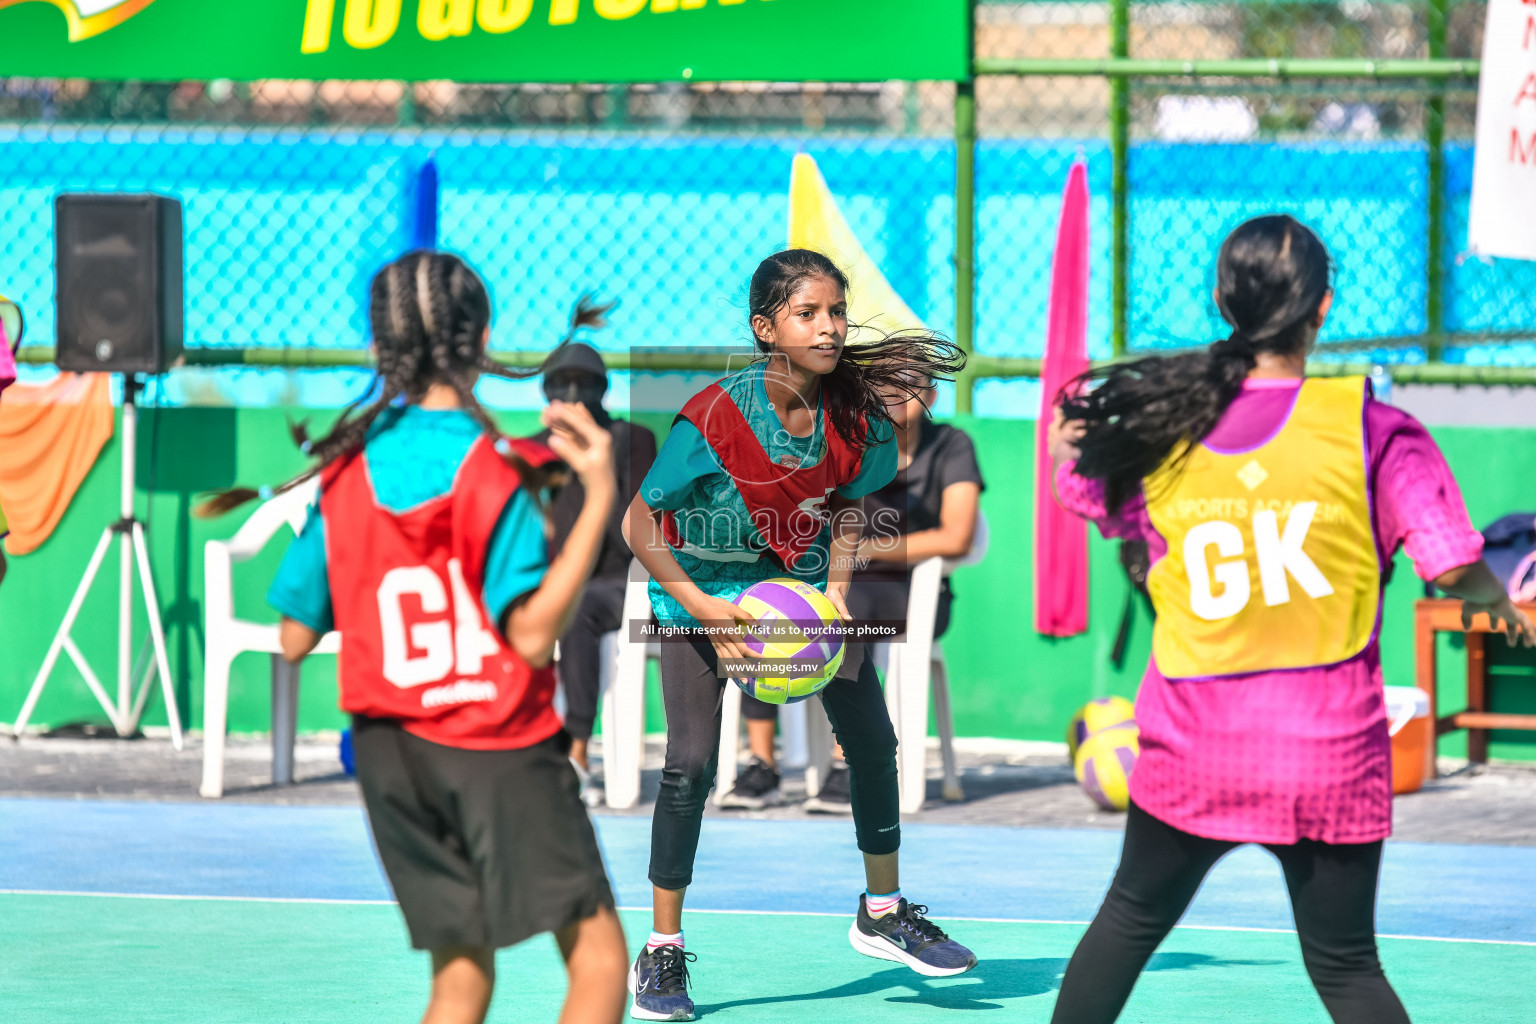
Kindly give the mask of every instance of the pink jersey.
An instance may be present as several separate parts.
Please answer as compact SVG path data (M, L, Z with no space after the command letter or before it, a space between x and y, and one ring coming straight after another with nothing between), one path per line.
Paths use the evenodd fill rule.
M0 323L0 393L16 380L17 372L12 349L12 340L7 337L4 325Z
M1374 636L1364 651L1343 663L1325 667L1173 682L1163 677L1154 660L1148 666L1135 704L1143 751L1131 779L1131 796L1145 811L1181 830L1209 838L1281 844L1311 839L1334 843L1364 843L1384 838L1391 833L1390 743L1383 700L1378 644ZM1481 558L1483 540L1470 524L1459 489L1441 453L1423 426L1404 412L1370 398L1365 419L1374 531L1383 566L1401 544L1421 578L1428 579ZM1300 383L1298 379L1250 379L1205 443L1220 450L1242 450L1260 445L1286 421ZM1154 562L1166 554L1167 544L1154 528L1139 495L1114 516L1106 512L1103 483L1075 475L1069 462L1056 471L1057 493L1064 508L1095 522L1106 537L1147 540Z

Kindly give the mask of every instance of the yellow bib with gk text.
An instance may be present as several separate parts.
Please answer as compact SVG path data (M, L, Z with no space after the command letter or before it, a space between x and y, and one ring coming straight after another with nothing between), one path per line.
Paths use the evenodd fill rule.
M1266 443L1242 452L1224 452L1199 443L1181 467L1176 453L1143 483L1152 524L1168 544L1168 553L1149 571L1148 584L1157 615L1152 649L1160 671L1168 678L1206 677L1337 664L1363 651L1376 629L1380 595L1380 573L1372 524L1365 451L1363 378L1305 379L1286 422Z

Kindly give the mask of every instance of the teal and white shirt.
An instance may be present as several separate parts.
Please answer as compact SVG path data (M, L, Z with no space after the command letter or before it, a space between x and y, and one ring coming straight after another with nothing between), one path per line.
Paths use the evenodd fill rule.
M732 478L696 426L686 420L678 420L666 438L639 490L649 508L673 512L683 545L672 552L684 571L706 594L734 601L747 586L788 573L824 590L826 584L831 538L831 526L823 527L802 564L808 567L803 572L789 572L766 551L766 545L751 521L748 508ZM757 362L719 381L741 412L772 462L795 460L802 466L815 466L826 454L823 410L818 403L812 434L802 438L788 433L769 401L764 382L765 363ZM897 474L897 449L891 424L880 421L873 426L873 444L864 452L856 478L836 490L841 497L856 500L888 484ZM653 610L663 626L692 626L699 625L654 579L648 588Z

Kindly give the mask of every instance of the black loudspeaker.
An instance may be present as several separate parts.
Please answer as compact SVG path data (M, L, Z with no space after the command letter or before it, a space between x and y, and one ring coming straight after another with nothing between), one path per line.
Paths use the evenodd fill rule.
M180 356L183 348L183 240L181 203L156 195L96 194L60 194L55 205L57 343L56 362L61 370L161 374Z

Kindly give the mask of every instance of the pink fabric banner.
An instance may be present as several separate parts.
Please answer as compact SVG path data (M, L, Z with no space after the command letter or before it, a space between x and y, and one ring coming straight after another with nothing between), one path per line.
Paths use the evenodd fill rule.
M21 339L9 337L7 323L12 318L0 316L0 392L15 381L17 373L13 353L13 346ZM8 302L5 298L0 295L0 302Z
M1071 167L1064 193L1053 261L1047 339L1042 376L1042 400L1036 435L1035 540L1035 629L1040 634L1061 637L1084 633L1088 625L1088 578L1087 523L1061 507L1054 498L1051 461L1047 443L1048 428L1054 416L1057 395L1061 388L1088 368L1087 335L1089 275L1089 195L1086 166L1080 159Z

